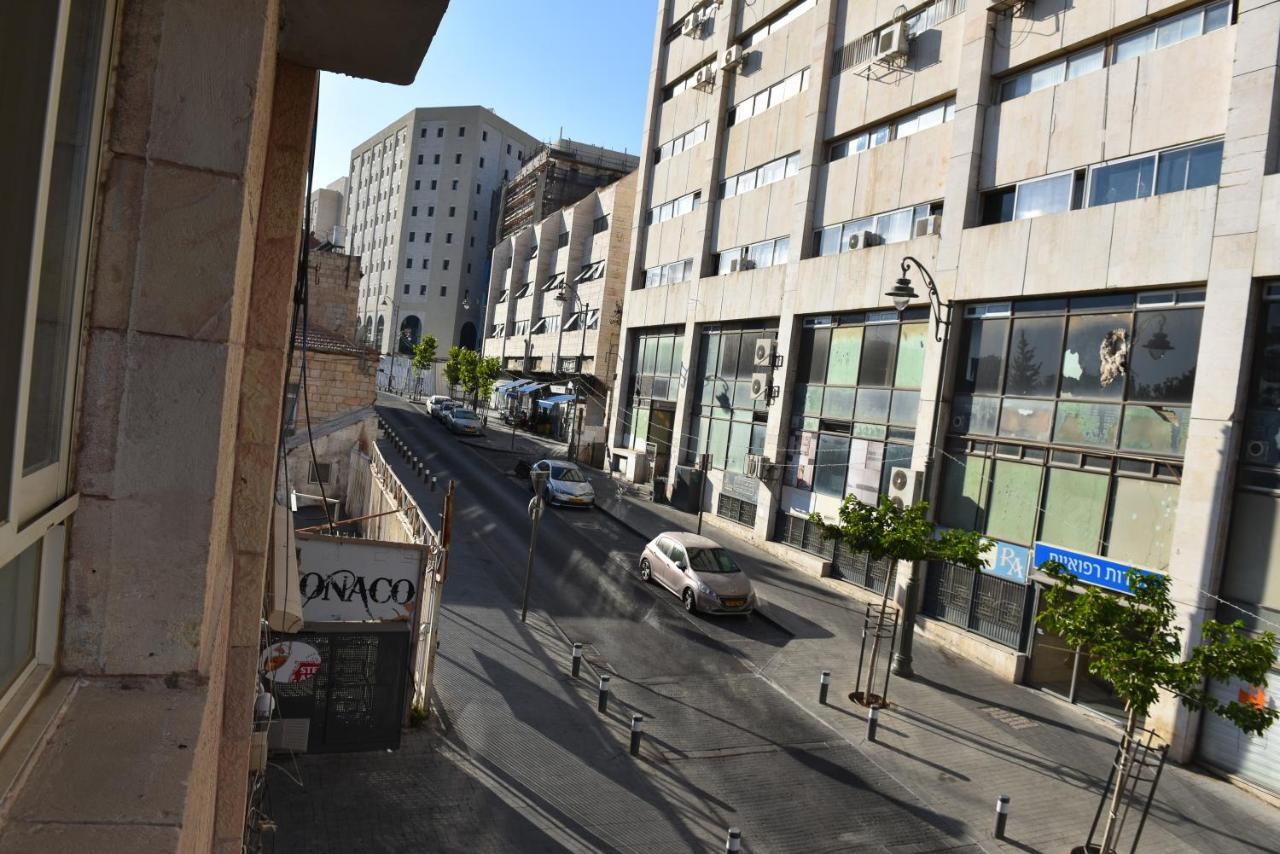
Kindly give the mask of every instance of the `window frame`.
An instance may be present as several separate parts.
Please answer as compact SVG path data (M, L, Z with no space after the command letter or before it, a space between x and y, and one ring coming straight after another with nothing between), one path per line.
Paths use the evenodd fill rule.
M23 472L34 361L34 349L45 242L48 236L54 154L65 65L68 61L71 1L64 0L58 5L50 49L50 74L38 163L23 165L36 167L31 247L25 283L21 315L5 322L20 337L14 394L11 472L0 485L9 491L0 498L0 567L7 566L39 543L31 656L0 691L0 717L12 707L21 712L0 728L0 744L8 734L7 725L21 725L23 703L38 694L53 676L59 642L66 543L66 522L78 508L79 496L70 480L70 463L78 421L77 402L90 253L95 241L93 222L97 204L112 40L118 15L117 0L104 1L97 41L84 46L90 61L83 72L92 79L92 97L76 120L83 120L85 159L77 178L83 189L77 207L67 210L67 232L78 235L74 258L68 268L72 283L68 299L66 361L61 379L62 401L56 443L58 458L28 473Z

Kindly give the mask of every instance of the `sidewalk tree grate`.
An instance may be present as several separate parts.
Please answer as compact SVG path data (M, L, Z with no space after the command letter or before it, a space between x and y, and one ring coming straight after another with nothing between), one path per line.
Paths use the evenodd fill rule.
M1011 729L1019 730L1037 727L1038 723L1020 714L999 706L985 706L978 709L1005 724Z

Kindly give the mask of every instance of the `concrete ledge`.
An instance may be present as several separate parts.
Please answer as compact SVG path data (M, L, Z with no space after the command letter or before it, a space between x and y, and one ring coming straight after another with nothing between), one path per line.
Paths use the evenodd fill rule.
M942 648L949 650L1011 682L1021 683L1027 660L1026 655L940 620L919 616L916 623L917 637L922 637Z
M54 853L174 851L177 847L207 694L206 687L173 677L155 678L118 677L97 679L78 678L57 719L27 760L25 774L16 785L0 825L0 854Z

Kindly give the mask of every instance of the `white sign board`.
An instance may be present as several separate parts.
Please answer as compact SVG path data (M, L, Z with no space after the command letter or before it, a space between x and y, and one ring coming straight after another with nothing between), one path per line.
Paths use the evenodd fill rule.
M304 622L405 621L411 620L417 599L424 551L422 546L343 537L297 534L300 553L299 580Z

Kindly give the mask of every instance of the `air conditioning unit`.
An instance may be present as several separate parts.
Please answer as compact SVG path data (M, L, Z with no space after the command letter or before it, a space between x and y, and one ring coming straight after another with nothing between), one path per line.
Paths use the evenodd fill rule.
M716 71L713 66L708 65L699 69L695 74L693 80L693 87L702 90L709 91L714 88Z
M881 244L880 236L874 232L868 231L854 232L850 237L848 243L848 249L853 250L862 249Z
M877 36L874 60L878 62L885 62L905 59L908 55L909 49L909 36L906 23L895 23L882 30Z
M900 509L917 503L920 499L922 490L923 478L922 472L903 467L894 467L891 472L888 494L888 498L891 504Z
M917 238L930 235L940 235L941 215L929 215L918 220L914 223L913 230L913 237Z
M740 258L730 259L729 270L730 273L735 273L741 271L742 259Z
M776 347L776 343L775 339L769 338L760 338L755 341L753 361L753 366L759 367L772 368Z
M688 15L684 20L681 26L681 35L693 38L701 38L703 27L703 19L700 14L695 12Z
M729 72L741 66L745 60L745 52L741 46L734 45L729 47L725 50L721 67L724 71Z
M757 372L752 374L751 387L752 400L768 400L770 393L770 374L765 372Z
M1268 461L1269 453L1269 443L1264 440L1255 440L1247 440L1245 451L1246 460L1249 462L1260 462L1264 463Z
M747 477L763 478L763 458L761 455L749 454L745 458L745 473Z

